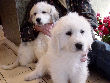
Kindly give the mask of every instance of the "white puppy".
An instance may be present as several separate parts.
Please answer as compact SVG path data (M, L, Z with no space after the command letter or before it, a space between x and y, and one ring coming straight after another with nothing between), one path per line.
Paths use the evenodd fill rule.
M4 66L0 66L4 69L12 69L17 66L20 65L24 66L28 64L29 63L31 63L34 59L38 59L38 61L40 57L44 55L45 55L45 54L47 51L48 47L48 43L49 37L48 37L42 33L40 32L38 36L34 41L30 42L21 42L18 52L18 57L14 64L8 66L2 65ZM57 19L58 21L59 15L55 7L45 2L39 2L33 6L30 12L30 19L34 25L42 26L49 23L54 23Z
M82 56L86 56L87 58L88 49L90 48L93 41L91 31L91 27L87 20L84 17L80 16L76 13L69 13L68 15L63 17L57 22L55 26L52 30L52 36L51 40L50 40L48 45L49 45L48 51L46 55L46 56L41 57L40 61L39 61L35 70L28 75L26 76L25 80L32 80L40 77L45 74L43 73L49 72L52 78L53 82L54 83L68 83L68 81L71 83L86 83L86 81L88 74L87 61L83 62L80 61L80 59Z

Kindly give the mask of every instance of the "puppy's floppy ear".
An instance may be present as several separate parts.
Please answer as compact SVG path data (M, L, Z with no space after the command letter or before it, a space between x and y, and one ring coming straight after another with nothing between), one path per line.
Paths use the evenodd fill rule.
M56 22L59 18L59 14L55 7L53 6L52 5L50 13L52 17L53 22Z

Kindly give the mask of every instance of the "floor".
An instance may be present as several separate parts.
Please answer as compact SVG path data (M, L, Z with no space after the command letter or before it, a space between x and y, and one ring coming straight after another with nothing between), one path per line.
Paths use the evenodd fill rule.
M0 83L52 83L51 78L50 80L49 76L46 76L40 79L38 79L31 81L26 82L28 81L24 81L24 77L30 72L33 70L34 70L34 68L35 64L29 64L28 67L20 67L20 66L14 69L10 70L6 70L0 69ZM5 45L1 45L0 48L0 64L3 64L8 65L13 63L16 59L17 55L13 53L13 52L10 48ZM108 81L103 78L97 74L93 73L88 77L87 83L110 83L110 81Z

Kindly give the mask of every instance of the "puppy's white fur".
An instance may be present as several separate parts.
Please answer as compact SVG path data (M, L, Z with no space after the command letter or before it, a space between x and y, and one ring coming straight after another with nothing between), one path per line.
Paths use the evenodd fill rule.
M1 68L6 69L12 69L20 64L20 65L24 66L28 64L29 63L30 63L36 59L38 59L39 60L41 56L45 55L45 54L47 51L48 47L48 43L49 37L48 37L42 33L40 32L38 36L35 40L31 42L28 42L24 43L26 42L21 42L21 43L19 47L18 54L18 59L16 60L14 64L7 66L3 65L2 67L1 65ZM49 23L54 23L57 19L58 21L59 15L55 7L45 2L39 2L33 6L30 12L30 18L33 24L41 26L42 25ZM36 19L40 19L40 22L37 22Z
M30 12L30 16L32 20L33 23L37 25L39 25L37 21L35 20L38 18L42 19L41 20L41 25L49 23L54 22L57 20L58 20L59 16L57 11L55 7L45 2L39 2L35 5L34 5Z
M87 55L88 50L91 45L93 41L91 31L91 27L87 20L84 17L80 16L76 13L69 13L68 15L63 17L57 22L55 26L52 30L52 38L50 40L48 45L49 45L48 51L46 55L46 56L41 57L40 61L39 61L35 70L28 75L27 76L25 79L26 80L33 80L33 79L41 77L44 73L49 72L51 76L54 83L68 83L69 80L72 83L86 83L86 81L88 74L87 61L83 62L80 61L81 56L83 55ZM80 43L79 42L82 44L82 49L78 50L75 45L76 43Z

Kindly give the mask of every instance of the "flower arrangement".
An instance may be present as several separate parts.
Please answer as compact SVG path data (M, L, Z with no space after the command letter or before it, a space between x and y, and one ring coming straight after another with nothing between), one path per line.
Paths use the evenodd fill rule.
M102 19L99 12L98 14L97 12L97 17L98 27L95 29L95 33L96 32L99 37L100 35L101 40L107 43L110 43L110 16L107 16ZM109 13L110 15L110 12Z

